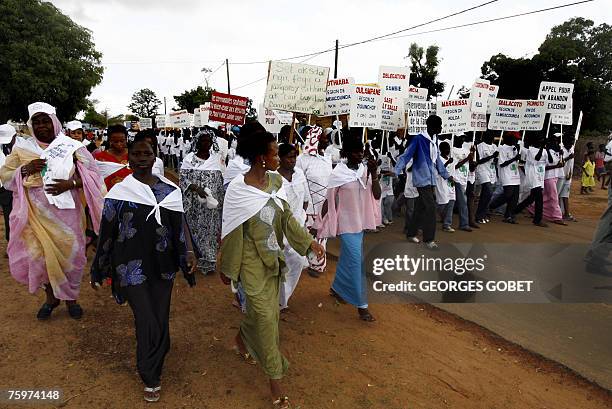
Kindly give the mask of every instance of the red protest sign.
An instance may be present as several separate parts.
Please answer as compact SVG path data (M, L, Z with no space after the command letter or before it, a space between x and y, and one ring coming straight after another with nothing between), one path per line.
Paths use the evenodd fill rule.
M244 97L221 93L215 91L212 94L210 109L209 120L238 125L244 124L248 99L249 98Z

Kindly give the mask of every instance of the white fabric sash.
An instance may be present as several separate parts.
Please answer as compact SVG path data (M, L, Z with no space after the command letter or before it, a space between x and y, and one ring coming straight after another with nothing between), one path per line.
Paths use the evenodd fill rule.
M149 185L142 183L136 179L133 175L129 175L121 182L113 186L104 199L113 199L131 202L146 205L154 207L146 218L148 220L150 216L154 214L156 220L159 225L162 225L160 209L163 208L174 211L180 212L184 212L183 207L183 203L181 190L173 183L161 175L156 175L161 181L176 188L175 190L166 196L162 201L158 203L154 194Z
M74 164L73 155L76 150L83 147L82 143L60 133L40 155L40 158L46 160L46 171L43 172L43 182L45 186L54 183L54 179L68 180L74 169ZM48 202L60 209L75 209L75 204L70 191L67 191L55 196L45 193Z
M229 185L230 182L239 175L246 173L250 170L250 165L246 164L244 160L241 156L237 155L232 159L230 160L226 169L224 173L224 185Z
M345 162L341 162L334 168L332 172L329 180L328 189L335 188L354 181L358 180L363 188L365 189L366 187L363 180L363 176L366 169L364 165L360 164L357 170L349 169Z
M184 158L181 166L181 170L190 170L211 171L222 170L221 163L221 157L219 154L211 152L208 159L204 160L196 156L194 152L191 152Z
M268 202L271 198L282 210L283 206L282 201L288 202L285 190L282 186L278 191L268 193L249 185L244 182L244 175L240 174L233 179L230 183L226 192L224 200L222 220L222 230L221 237L222 239L243 223L259 212Z
M96 164L99 171L102 177L105 178L114 173L124 168L128 168L130 166L127 164L121 164L113 162L109 162L96 160Z

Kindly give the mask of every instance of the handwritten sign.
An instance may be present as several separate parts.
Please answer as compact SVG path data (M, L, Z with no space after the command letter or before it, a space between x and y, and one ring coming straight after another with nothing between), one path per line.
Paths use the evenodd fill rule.
M403 98L396 97L392 97L384 95L381 112L381 120L380 129L388 131L397 131L398 128L405 128L404 119L404 111Z
M522 119L521 129L529 131L538 131L543 129L544 122L546 114L546 107L544 101L536 100L526 100L526 105L525 110L523 114Z
M499 86L495 85L489 85L489 94L487 102L487 112L485 113L489 114L492 113L494 105L495 100L497 97L499 90Z
M436 103L429 101L408 101L408 117L407 132L410 134L418 134L427 130L426 121L429 116L436 114Z
M157 128L164 128L169 126L169 120L167 116L168 115L158 115L155 117L155 121Z
M378 83L384 93L389 97L408 98L409 81L410 73L410 67L404 67L380 66L379 69Z
M470 130L473 131L477 131L482 132L486 131L487 127L486 113L472 112L470 114Z
M488 128L493 130L514 131L518 131L522 129L522 121L527 104L525 100L496 99L494 103L494 110L490 117L489 121Z
M152 124L152 118L140 118L139 121L139 127L141 130L144 129L149 129L153 127Z
M381 90L379 87L368 85L354 85L353 97L351 98L351 102L349 122L349 127L367 127L379 129L380 125L382 105L383 99Z
M212 92L209 115L209 120L238 125L244 124L248 102L248 98L229 94L216 92Z
M469 99L455 99L453 100L447 100L439 101L437 108L437 114L442 120L442 130L441 134L454 134L469 131L471 122L469 103Z
M470 93L470 108L472 112L478 113L482 113L486 114L487 108L487 102L489 98L489 91L490 81L482 79L478 79L473 83Z
M554 114L571 114L572 108L572 95L574 87L574 84L570 83L563 83L542 81L540 85L538 100L544 100L546 104L546 112Z
M174 111L169 114L170 124L171 127L180 128L186 128L190 126L190 116L187 110L181 110L177 111Z
M270 66L264 102L264 106L269 109L273 109L318 115L322 114L325 108L326 92L329 68L319 66L273 61Z
M354 83L354 79L350 77L346 78L330 79L327 83L327 87L324 112L323 116L328 116L348 114L350 111L350 101Z

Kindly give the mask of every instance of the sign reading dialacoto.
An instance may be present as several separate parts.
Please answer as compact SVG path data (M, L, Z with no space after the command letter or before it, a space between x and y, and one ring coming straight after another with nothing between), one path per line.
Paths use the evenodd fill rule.
M210 109L209 120L238 125L242 125L245 119L248 102L248 98L244 97L221 93L215 91L212 94Z

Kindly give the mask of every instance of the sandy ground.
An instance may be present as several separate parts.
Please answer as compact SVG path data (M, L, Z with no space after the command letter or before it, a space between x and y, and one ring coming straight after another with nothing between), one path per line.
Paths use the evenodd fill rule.
M281 323L281 347L292 365L283 384L295 408L371 408L426 409L449 408L515 409L612 408L611 393L591 384L557 364L530 353L471 323L427 305L379 305L372 307L379 321L373 324L361 323L352 307L337 304L326 294L333 278L334 263L331 259L328 273L317 280L304 275L290 303L291 311ZM86 313L79 322L70 319L64 306L57 309L50 321L41 323L34 318L43 298L42 292L32 296L9 276L6 259L0 259L0 286L4 291L4 301L0 309L0 388L62 388L66 408L138 408L147 406L142 400L142 386L135 370L135 340L130 307L116 305L107 289L95 293L89 287L85 276L80 302ZM181 277L175 283L171 315L172 347L165 364L162 397L156 408L271 408L266 379L259 368L246 365L230 349L242 315L230 305L231 295L218 276L199 277L198 286L190 290ZM591 226L605 204L604 191L598 191L595 196L585 198L575 195L573 212ZM487 225L488 234L508 234L518 240L522 235L501 222Z

